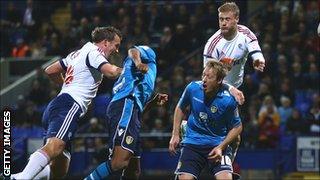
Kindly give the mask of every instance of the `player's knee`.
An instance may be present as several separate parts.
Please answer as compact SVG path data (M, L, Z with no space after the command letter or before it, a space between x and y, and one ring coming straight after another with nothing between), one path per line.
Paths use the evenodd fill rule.
M54 158L61 154L63 151L65 147L65 142L63 140L56 138L50 138L47 142L45 146L41 149L46 152L50 158Z
M179 174L177 179L180 180L194 180L195 179L192 175L188 174Z
M133 169L127 170L127 168L124 172L123 178L122 178L123 180L128 179L139 179L141 173L140 169Z
M70 156L69 152L63 152L65 153L61 154L55 158L55 159L51 161L51 165L50 166L51 172L50 177L51 175L52 179L60 179L66 176L69 168Z
M236 139L236 140L240 145L241 140L241 136L239 134Z
M66 176L67 174L68 169L67 171L67 169L63 169L58 167L52 167L51 165L51 169L50 178L53 179L60 179Z
M219 172L216 176L215 174L215 179L218 180L232 180L232 173L231 173L227 171L223 171Z
M122 161L114 160L114 158L111 162L111 166L113 171L116 171L124 169L128 167L129 161L130 160L120 160Z

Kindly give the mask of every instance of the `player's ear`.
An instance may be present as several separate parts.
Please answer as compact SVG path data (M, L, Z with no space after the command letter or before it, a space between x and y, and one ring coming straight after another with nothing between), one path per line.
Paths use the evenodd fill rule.
M104 42L104 46L107 47L109 42L109 41L105 39Z
M223 79L221 78L216 77L218 82L218 84L220 84L221 85L223 81Z
M236 23L240 22L239 21L239 16L235 16Z

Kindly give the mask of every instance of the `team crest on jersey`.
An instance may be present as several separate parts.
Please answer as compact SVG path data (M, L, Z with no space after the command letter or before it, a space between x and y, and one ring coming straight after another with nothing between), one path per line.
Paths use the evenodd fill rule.
M242 50L243 50L242 45L243 44L238 44L238 48Z
M127 136L126 138L126 142L128 145L132 143L134 139L133 138L132 136Z
M203 120L207 120L208 118L208 117L207 113L203 112L200 112L199 115L200 119Z
M218 112L217 111L218 108L215 106L211 106L211 108L210 108L212 113Z

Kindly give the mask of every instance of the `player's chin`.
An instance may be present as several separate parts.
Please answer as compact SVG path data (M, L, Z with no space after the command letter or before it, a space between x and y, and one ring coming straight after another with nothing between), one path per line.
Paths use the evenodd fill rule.
M222 36L223 35L227 35L229 32L229 30L227 29L221 29Z
M203 90L205 94L209 93L210 91L209 92L208 88L204 88Z

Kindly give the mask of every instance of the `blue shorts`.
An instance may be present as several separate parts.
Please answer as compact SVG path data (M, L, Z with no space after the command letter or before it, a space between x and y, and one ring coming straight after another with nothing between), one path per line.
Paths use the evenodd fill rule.
M68 94L64 93L59 95L52 100L48 105L43 113L42 122L43 125L46 130L45 135L45 139L49 138L54 137L58 138L62 140L66 143L66 150L71 151L71 145L70 140L72 140L74 134L77 128L78 122L82 111L78 103L74 101L74 99Z
M109 125L110 131L109 129L110 136L109 143L109 147L110 157L112 156L113 148L116 146L120 146L125 149L131 152L136 157L140 157L141 154L140 137L139 135L141 126L141 120L142 114L140 110L138 105L132 97L127 97L110 103L107 110L107 121Z
M225 151L223 152L222 161L218 163L214 163L210 161L207 159L208 155L210 152L214 147L204 147L188 144L184 144L181 150L181 153L175 174L181 174L185 173L190 174L196 178L197 179L200 175L201 171L207 166L211 174L216 175L218 172L227 170L228 171L233 172L231 160L230 158L231 152L229 148Z

